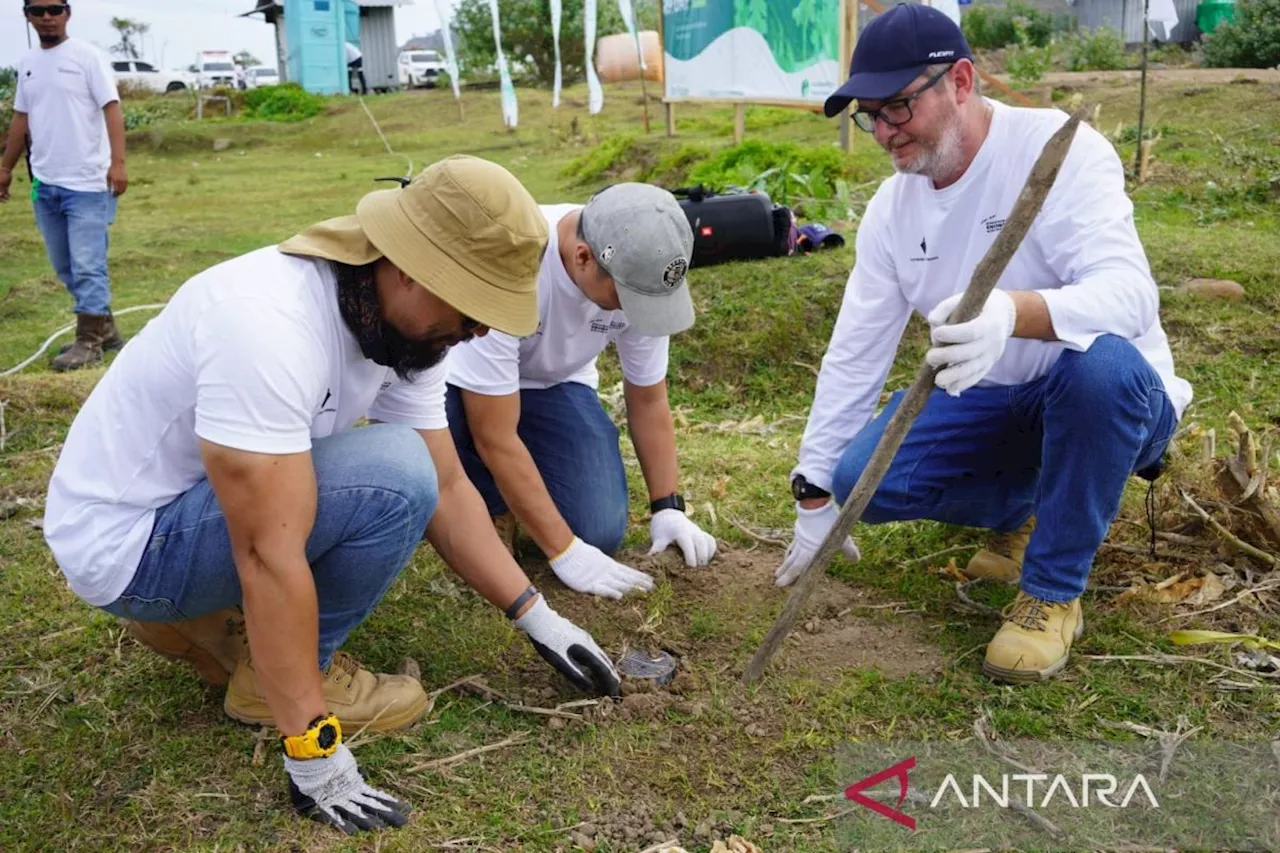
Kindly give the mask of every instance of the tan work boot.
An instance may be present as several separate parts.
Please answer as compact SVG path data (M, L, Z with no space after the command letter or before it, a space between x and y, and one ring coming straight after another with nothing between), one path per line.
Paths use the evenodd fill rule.
M50 364L55 371L77 370L102 361L104 353L103 346L109 340L119 337L111 313L100 315L82 313L77 315L76 339L70 346L56 356Z
M114 323L114 316L109 310L106 315L110 320L106 338L101 343L101 347L104 352L114 351L122 348L125 342ZM75 345L73 341L62 345L58 351L59 355L68 351Z
M514 546L518 523L516 517L509 511L500 515L490 517L493 523L498 536L508 551L514 556Z
M1063 603L1046 602L1021 591L1003 613L1005 621L987 648L982 671L993 679L1014 683L1025 683L1047 679L1065 667L1072 643L1083 633L1083 617L1079 598Z
M972 557L962 573L971 579L991 580L1014 584L1019 582L1025 552L1036 523L1034 515L1017 530L1005 533L993 531L989 534L986 546Z
M367 726L368 731L389 731L407 727L418 720L427 707L428 697L419 681L411 676L375 674L361 667L355 659L342 652L336 652L328 670L321 672L326 708L337 716L345 733L352 734ZM224 711L232 718L242 722L258 725L274 725L274 719L259 685L250 657L246 656L232 675L224 703Z
M178 622L168 623L124 621L127 632L140 642L163 656L191 664L203 681L212 686L222 686L227 684L247 649L247 642L243 615L240 610L233 608Z

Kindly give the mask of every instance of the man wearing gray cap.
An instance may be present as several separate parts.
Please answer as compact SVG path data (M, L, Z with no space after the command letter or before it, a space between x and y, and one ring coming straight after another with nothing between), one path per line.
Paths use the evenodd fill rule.
M517 522L545 554L557 576L572 590L614 598L654 586L651 578L612 559L628 523L628 487L616 428L599 403L596 359L610 342L615 343L622 367L629 430L650 496L652 554L677 544L688 566L705 566L716 552L716 540L686 517L679 485L675 437L666 388L669 336L691 327L695 316L685 277L694 240L686 217L671 193L647 184L624 182L597 193L584 205L542 205L551 237L537 280L539 324L535 333L521 338L496 332L457 346L449 356L447 416L464 467L484 498L501 536L512 549Z

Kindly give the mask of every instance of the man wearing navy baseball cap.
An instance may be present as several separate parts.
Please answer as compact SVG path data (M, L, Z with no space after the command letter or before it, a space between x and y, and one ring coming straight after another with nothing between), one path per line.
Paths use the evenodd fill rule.
M825 103L829 118L854 105L853 121L891 155L895 173L879 187L858 227L856 261L823 363L791 483L797 511L794 537L775 579L789 585L811 561L872 454L904 392L896 392L879 415L873 413L911 313L917 310L932 327L927 362L939 368L933 392L861 519L869 523L929 519L988 530L988 543L965 566L969 577L1019 584L1019 590L986 654L982 669L993 678L1018 684L1048 678L1062 669L1083 626L1080 598L1131 473L1152 480L1159 472L1167 444L1193 394L1190 385L1178 376L1158 314L1159 296L1134 225L1121 162L1109 141L1082 123L1046 203L976 319L962 324L947 323L978 264L1000 232L1044 143L1068 118L1061 110L1012 108L981 96L970 49L957 25L937 9L901 4L878 17L860 34L847 80ZM851 537L843 543L846 557L859 558Z

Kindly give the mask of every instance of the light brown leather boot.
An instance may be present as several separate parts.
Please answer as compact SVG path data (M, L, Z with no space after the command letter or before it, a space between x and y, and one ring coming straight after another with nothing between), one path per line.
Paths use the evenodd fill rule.
M103 345L109 338L118 337L112 315L77 314L76 339L70 346L56 356L50 364L55 371L63 371L80 369L90 365L102 362L104 353Z
M1012 584L1019 582L1024 555L1036 523L1034 515L1017 530L1005 533L992 531L989 535L986 547L973 556L962 572L971 579L993 580Z
M204 681L213 686L226 686L242 658L246 656L247 644L243 615L239 609L228 609L192 619L171 623L140 622L128 620L124 622L127 632L140 642L163 656L189 663Z
M411 676L375 674L361 667L355 659L342 652L336 652L328 669L322 672L323 691L327 708L338 717L344 732L352 734L363 727L372 732L396 730L410 726L420 718L428 705L428 697L420 682ZM234 720L257 725L274 725L274 719L258 681L250 656L246 656L236 669L229 684L223 710Z
M1072 644L1083 633L1083 621L1080 597L1064 603L1046 602L1020 591L1015 600L1003 612L1005 621L987 648L982 671L994 680L1017 684L1044 680L1056 674L1066 665Z

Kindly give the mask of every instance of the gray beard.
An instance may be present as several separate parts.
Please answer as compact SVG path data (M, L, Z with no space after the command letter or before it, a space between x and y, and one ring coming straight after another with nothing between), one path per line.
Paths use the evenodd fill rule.
M963 158L961 138L961 123L958 116L956 120L948 124L937 142L923 152L912 162L900 167L895 164L895 169L905 174L917 174L925 176L934 181L941 181L951 176L959 166Z

